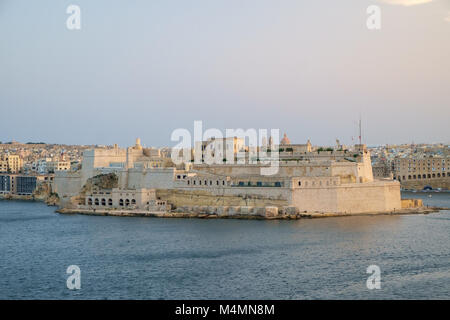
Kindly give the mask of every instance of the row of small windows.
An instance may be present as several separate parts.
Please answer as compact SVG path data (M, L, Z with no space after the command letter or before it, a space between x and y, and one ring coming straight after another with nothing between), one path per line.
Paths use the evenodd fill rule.
M410 175L406 176L404 175L401 177L396 177L396 178L404 180L419 179L428 179L433 178L450 177L450 173L438 173L436 174L432 173L434 174Z
M332 182L328 180L326 180L324 185L328 186L333 184L336 185L337 185L337 183L336 181ZM304 181L304 182L303 186L306 187L308 186L308 181ZM316 186L316 181L312 181L311 184L311 186ZM324 182L320 181L318 182L318 186L322 186ZM298 185L299 187L302 186L302 182L300 181L298 181Z
M112 199L107 199L109 200L103 199L105 198L101 199L96 198L93 200L92 198L88 198L88 205L105 206L106 206L108 202L108 206L112 206L113 204L113 203ZM122 206L126 205L124 206L135 205L137 200L133 199L131 201L128 199L120 199L119 201L119 205Z
M209 180L209 184L211 187L214 183L216 186L223 185L223 186L225 185L225 181L223 179L222 181L216 180L215 182L211 180ZM187 185L202 185L202 180L187 180ZM203 183L203 185L207 186L208 184L208 180L204 180Z
M119 202L119 206L124 206L125 203L125 206L129 206L130 204L131 203L131 205L135 205L136 204L136 200L134 199L131 200L131 202L130 201L129 199L125 199L125 201L122 199L120 199Z

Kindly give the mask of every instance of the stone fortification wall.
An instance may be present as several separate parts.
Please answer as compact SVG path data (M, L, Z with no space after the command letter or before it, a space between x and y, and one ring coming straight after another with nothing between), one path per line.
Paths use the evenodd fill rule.
M175 173L175 168L148 168L146 169L129 169L128 172L129 173L125 172L121 175L121 179L126 179L126 182L120 184L125 186L123 187L134 189L144 188L149 189L155 188L162 189L169 189L173 188Z
M232 192L225 192L220 196L210 190L190 190L160 189L156 191L157 198L163 200L176 207L187 206L266 206L274 206L279 207L288 205L288 200L285 198L281 198L273 197L267 198L267 195L249 194L243 192L243 190L239 191L238 189L248 189L246 188L237 188ZM268 189L267 192L271 192Z
M344 184L336 186L325 186L314 188L297 188L293 190L292 200L291 204L295 206L302 212L325 212L348 213L372 213L377 212L392 211L401 209L400 186L396 181L383 181L381 182Z
M78 195L81 189L84 184L82 177L80 172L74 172L60 171L55 174L53 186L53 191L58 194L59 198L59 205L62 207L72 207L74 204L72 200Z

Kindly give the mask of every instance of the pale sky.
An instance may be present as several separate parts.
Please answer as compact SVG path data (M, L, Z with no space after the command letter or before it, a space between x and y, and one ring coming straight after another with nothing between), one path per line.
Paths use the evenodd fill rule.
M202 120L205 128L250 128L265 129L278 128L294 143L304 143L309 137L315 145L332 145L337 137L348 145L357 133L357 120L362 114L364 142L370 145L413 142L450 142L450 0L155 0L149 1L63 0L0 0L0 141L42 141L50 143L131 145L138 136L146 146L171 146L170 135L177 128L193 129L193 120ZM67 8L71 3L81 7L81 30L70 31L66 28ZM366 8L374 4L381 7L381 30L368 30Z

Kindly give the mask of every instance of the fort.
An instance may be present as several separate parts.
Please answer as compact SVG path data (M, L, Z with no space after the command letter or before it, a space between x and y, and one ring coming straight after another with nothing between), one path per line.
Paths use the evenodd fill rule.
M286 135L276 147L281 149L277 173L272 175L261 175L261 168L269 165L261 163L201 164L190 163L174 164L171 160L142 147L138 138L134 146L122 149L117 146L107 149L92 149L84 152L82 163L78 170L56 172L54 180L54 191L59 197L60 212L73 212L93 214L167 216L185 217L201 216L222 217L252 217L275 218L326 215L372 214L400 212L422 206L417 202L402 204L399 182L391 179L374 179L369 152L364 144L355 145L351 150L332 150L314 149L309 141L303 145L291 145Z

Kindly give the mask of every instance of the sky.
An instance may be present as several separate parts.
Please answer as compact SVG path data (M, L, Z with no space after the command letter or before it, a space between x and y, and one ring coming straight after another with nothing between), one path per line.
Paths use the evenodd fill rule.
M308 138L315 145L333 145L336 138L349 145L358 134L358 120L361 115L364 142L370 145L402 143L450 143L450 0L131 0L127 1L99 0L0 0L0 141L42 141L47 143L132 145L138 136L145 146L172 146L171 133L178 128L185 128L192 132L194 120L202 120L204 128L233 129L280 129L280 134L287 133L292 143L305 143ZM70 30L66 28L67 8L72 3L81 8L81 30ZM369 14L365 11L372 4L381 8L381 29L369 30L366 25Z

